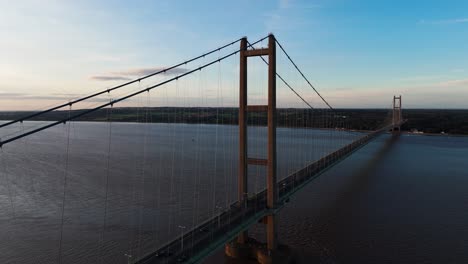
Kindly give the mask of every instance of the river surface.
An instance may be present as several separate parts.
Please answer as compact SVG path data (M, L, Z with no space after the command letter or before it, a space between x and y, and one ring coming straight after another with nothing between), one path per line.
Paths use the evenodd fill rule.
M280 229L279 238L281 242L290 246L295 253L299 263L468 263L468 198L468 137L404 135L392 140L391 135L382 135L325 173L297 194L280 213ZM257 226L250 234L260 240L264 239L263 227ZM208 259L206 263L218 263L223 257L221 250Z
M177 237L183 232L220 213L237 199L238 126L211 125L70 122L30 136L4 146L0 153L0 260L4 263L127 263L127 256L134 260ZM328 130L278 128L278 175L280 179L331 151L352 141L363 134ZM249 157L266 158L266 127L250 127L249 132ZM249 170L249 196L265 188L265 167L251 166ZM4 139L23 131L28 131L44 123L28 122L0 132Z
M177 237L184 231L219 213L236 199L238 150L238 132L236 126L212 125L105 123L74 122L56 127L4 146L0 153L0 257L1 263L127 263L127 254L135 259ZM302 263L355 263L467 263L468 221L468 137L403 136L396 139L384 134L321 176L297 194L280 214L280 240L291 247ZM278 174L280 179L329 152L363 135L359 133L325 130L278 128ZM263 158L266 154L266 132L264 128L254 127L249 130L249 156ZM265 171L259 166L249 169L249 193L265 188ZM264 237L262 226L256 226L249 232L260 240ZM225 260L221 251L208 259L206 263L218 263ZM39 124L32 121L18 128L26 130Z

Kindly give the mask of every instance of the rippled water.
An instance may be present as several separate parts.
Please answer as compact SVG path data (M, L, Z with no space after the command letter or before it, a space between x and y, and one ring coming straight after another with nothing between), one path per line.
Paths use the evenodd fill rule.
M135 259L179 235L179 226L192 227L213 216L236 199L238 150L238 131L236 126L168 124L100 123L76 122L58 126L4 146L0 153L0 263L112 263L127 263L126 253ZM362 135L357 133L323 130L278 128L278 178L283 178L293 171ZM249 128L249 157L266 157L266 128ZM252 167L249 172L249 192L261 190L265 185L265 172L259 167ZM18 126L20 130L26 130L40 123L31 122ZM1 130L3 139L12 131ZM285 218L283 223L287 224L289 220Z
M321 176L296 195L280 214L280 240L291 247L298 257L300 263L468 263L468 252L466 248L468 241L468 137L405 135L393 140L388 134L378 138ZM221 250L213 257L208 259L207 263L218 263L223 257ZM259 239L263 239L262 227L258 226L250 233Z

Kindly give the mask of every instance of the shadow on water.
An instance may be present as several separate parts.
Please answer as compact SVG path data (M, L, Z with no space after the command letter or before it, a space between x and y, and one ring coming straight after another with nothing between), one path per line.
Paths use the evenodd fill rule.
M320 206L319 212L313 213L318 218L312 223L316 226L312 235L316 236L316 244L320 244L322 248L327 249L326 254L319 257L314 257L307 254L307 257L299 256L299 263L309 263L305 259L309 260L313 259L314 263L342 263L347 261L339 257L343 251L350 250L352 241L350 240L349 230L353 230L353 225L360 225L359 219L362 215L366 215L371 208L367 207L362 203L363 195L366 195L369 186L373 181L379 168L392 150L399 139L399 135L391 135L376 152L370 155L366 155L364 160L347 160L347 163L338 166L336 171L329 171L335 175L330 175L330 181L335 181L339 184L333 192L334 197L327 200ZM351 164L355 162L361 166L353 168ZM354 172L350 175L344 175L350 171ZM333 182L327 182L321 184L334 184ZM353 255L352 253L348 254L343 255ZM322 176L327 178L327 175Z
M356 161L360 166L350 170L340 164L335 168L319 178L319 182L312 184L307 188L301 191L285 209L280 212L280 225L279 238L281 242L291 247L297 263L348 263L336 256L336 243L343 239L343 229L338 222L344 219L351 214L358 214L354 211L356 200L356 195L364 193L379 167L391 151L400 136L390 136L378 149L364 160ZM227 264L256 263L255 261L235 260L225 257L222 249L218 250L213 257L208 258L206 263L223 263ZM260 232L251 232L254 237L261 240L264 236L263 227L260 227ZM349 175L345 172L354 172ZM347 160L353 164L352 160Z
M392 135L386 140L381 148L370 157L366 160L359 161L364 164L354 170L353 169L354 173L348 177L350 182L343 186L340 194L335 201L335 203L330 205L330 210L336 207L340 207L341 204L347 204L350 198L356 196L356 194L360 194L363 190L367 189L368 184L371 182L371 176L375 175L376 170L382 163L393 148L399 138L399 135Z
M355 188L363 189L369 181L370 176L372 176L376 169L386 157L400 137L399 135L392 135L386 140L381 148L370 158L359 169L358 167L350 178L353 179L353 182L349 189L350 192L355 192L360 190Z

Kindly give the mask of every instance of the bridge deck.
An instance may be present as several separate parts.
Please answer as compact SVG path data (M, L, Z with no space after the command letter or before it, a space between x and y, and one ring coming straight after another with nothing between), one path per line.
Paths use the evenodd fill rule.
M240 231L246 230L265 216L271 213L270 209L266 208L266 192L265 190L246 200L245 204L239 204L239 202L232 204L228 210L189 231L182 236L158 249L135 262L139 264L168 263L194 263L201 260L215 250L236 237ZM278 212L288 200L290 196L302 188L309 182L361 147L365 145L381 133L389 130L392 126L385 127L366 135L336 151L314 162L290 175L278 183L279 202L278 207L273 210Z

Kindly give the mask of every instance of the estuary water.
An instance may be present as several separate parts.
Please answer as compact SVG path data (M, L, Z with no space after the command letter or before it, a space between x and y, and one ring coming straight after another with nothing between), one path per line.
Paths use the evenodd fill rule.
M212 125L111 123L74 122L41 132L3 147L0 154L0 263L125 263L138 258L220 212L237 198L238 131L236 126ZM301 263L449 263L467 263L468 221L468 137L403 135L395 139L388 135L382 135L325 173L298 193L280 213L280 241L293 249ZM278 174L280 179L329 152L363 135L362 133L325 130L278 128ZM249 131L249 156L261 158L266 156L266 129L254 126ZM253 165L249 170L249 192L253 193L265 188L265 170ZM262 226L255 226L249 233L260 240L264 237ZM218 263L225 261L220 250L205 262ZM40 124L32 121L17 128L25 131ZM2 138L11 132L3 130Z
M295 253L299 263L468 263L468 198L468 137L409 135L403 135L393 140L390 135L382 135L322 175L297 194L280 213L280 229L279 238L281 242L290 246ZM263 227L259 226L250 234L260 240L264 239ZM206 263L218 263L224 258L220 251Z
M0 155L0 263L125 263L129 260L135 260L177 237L183 232L220 213L237 199L238 126L212 125L72 122L57 126L3 146ZM278 128L278 175L280 179L331 151L360 137L362 133L325 130ZM249 157L266 158L266 127L249 127ZM249 196L265 188L265 167L249 166ZM0 136L5 139L20 132L29 131L44 123L28 122L12 128L0 130Z

